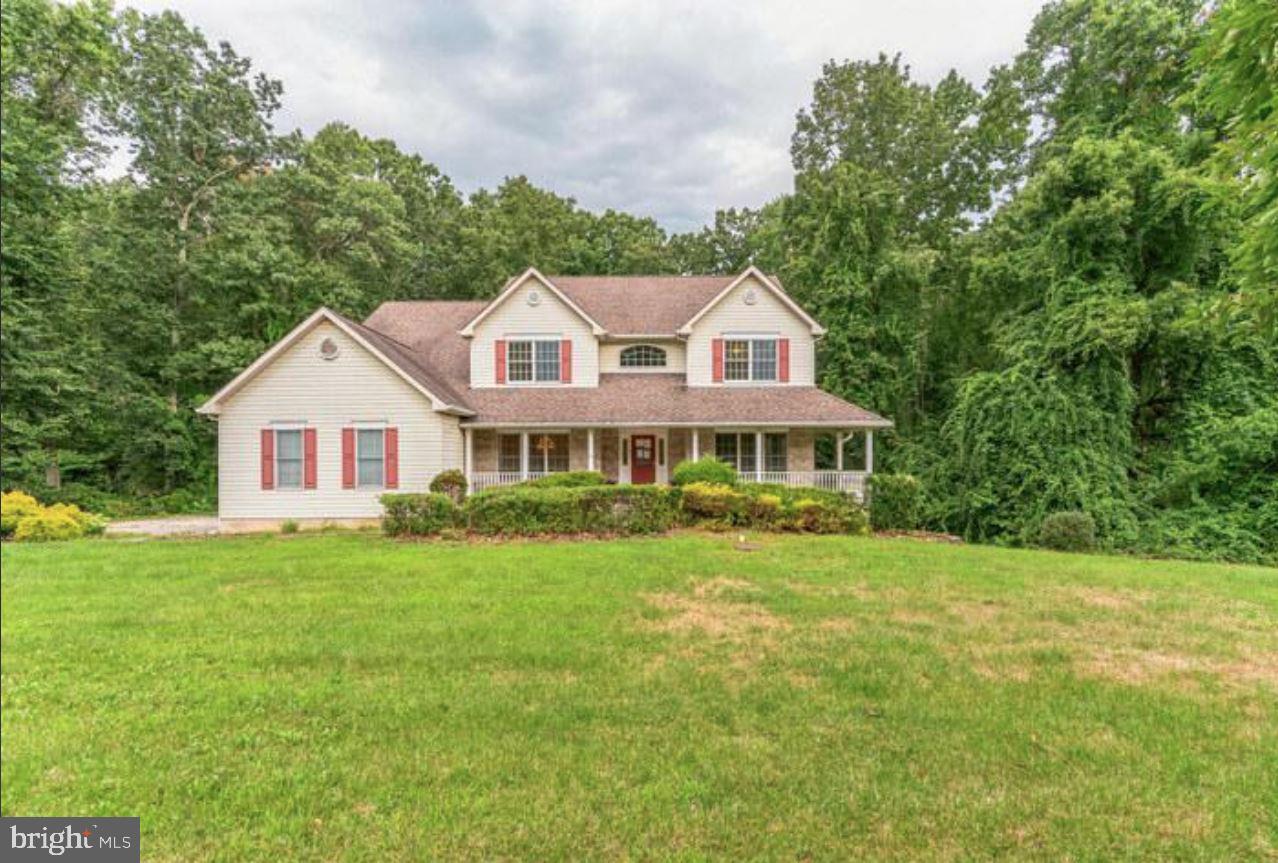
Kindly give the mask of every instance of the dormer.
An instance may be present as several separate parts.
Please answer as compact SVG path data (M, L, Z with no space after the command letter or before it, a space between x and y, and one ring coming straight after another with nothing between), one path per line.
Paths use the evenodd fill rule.
M813 386L815 381L815 340L826 331L766 275L752 267L730 283L679 330L679 335L686 339L687 382L689 386L773 386L790 385Z
M500 294L458 332L470 341L470 385L474 388L513 387L597 387L599 371L599 337L606 334L606 330L536 269L531 268L507 284Z

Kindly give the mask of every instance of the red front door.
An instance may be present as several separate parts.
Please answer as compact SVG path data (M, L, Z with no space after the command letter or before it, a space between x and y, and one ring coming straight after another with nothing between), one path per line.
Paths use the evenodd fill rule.
M656 470L655 435L632 435L631 440L631 484L651 484L655 482Z

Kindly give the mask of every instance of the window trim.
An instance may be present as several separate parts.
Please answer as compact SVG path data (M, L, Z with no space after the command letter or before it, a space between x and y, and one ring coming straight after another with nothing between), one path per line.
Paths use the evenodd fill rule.
M273 451L272 456L274 480L272 491L306 491L306 482L305 471L306 457L305 424L289 424L287 425L272 425L271 430L273 437ZM294 485L285 486L281 484L280 477L280 440L279 436L281 432L297 433L299 437L299 456L297 460L299 464L298 483Z
M789 470L789 429L752 430L736 428L715 428L714 433L714 457L730 464L741 474L750 475L759 470L763 473L785 472ZM775 470L768 465L768 440L772 437L781 437L785 442L785 466ZM741 468L742 439L750 439L750 449L755 450L756 434L762 434L762 452L753 452L754 465L748 469ZM733 461L728 461L721 456L719 450L719 436L734 438L734 446Z
M515 334L502 337L505 344L505 386L546 386L563 384L562 365L564 336L556 334ZM554 379L538 379L537 343L553 343L555 352ZM525 380L514 378L512 357L514 345L527 342L530 346L530 378Z
M641 373L656 370L666 370L669 366L669 352L667 348L650 342L640 342L622 347L618 355L618 369L623 372L632 373ZM657 364L652 363L626 364L626 354L641 349L646 349L660 354L661 362Z
M354 459L355 463L355 478L354 489L385 489L386 475L386 425L363 425L355 424L354 429L355 445ZM360 465L361 459L360 452L361 446L360 441L361 433L375 431L380 433L382 441L382 453L380 458L381 470L381 482L377 484L366 484L360 481Z
M725 333L721 337L723 345L723 383L739 385L760 383L765 384L781 384L780 365L780 346L783 336L775 333ZM729 363L728 355L729 344L735 342L743 342L747 345L746 364L747 377L743 378L730 378L728 373ZM772 367L772 376L768 378L755 377L755 346L757 342L771 342L773 346Z

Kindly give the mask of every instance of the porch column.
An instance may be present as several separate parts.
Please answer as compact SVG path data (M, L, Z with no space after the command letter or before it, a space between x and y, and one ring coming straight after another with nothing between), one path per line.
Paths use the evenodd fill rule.
M699 430L694 427L690 429L691 439L690 453L693 461L699 460L700 456L699 451Z
M469 490L473 485L473 461L474 457L473 430L469 428L463 427L462 431L464 442L464 467L467 489Z
M520 432L520 476L522 481L528 479L529 455L528 447L529 441L529 435L527 431Z
M756 482L762 482L762 477L764 456L763 447L764 436L762 431L756 431L755 436L755 474Z
M836 469L841 473L844 469L844 451L845 435L841 432L836 432Z
M867 429L865 433L865 470L867 474L873 473L873 430Z
M595 429L589 427L587 441L588 445L587 452L587 469L591 471L596 470L595 443Z

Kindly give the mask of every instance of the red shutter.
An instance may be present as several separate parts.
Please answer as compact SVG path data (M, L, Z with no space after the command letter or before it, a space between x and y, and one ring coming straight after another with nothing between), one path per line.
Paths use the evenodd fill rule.
M779 340L778 347L778 371L779 381L783 383L788 383L790 376L790 339L783 338Z
M274 433L272 429L262 429L260 433L260 460L261 488L265 490L274 489Z
M561 341L560 362L561 383L572 383L572 341L566 339Z
M398 430L394 427L387 427L384 433L384 483L386 488L394 489L398 487Z
M355 488L355 430L351 428L343 428L341 437L342 441L342 488Z
M317 431L313 428L306 428L303 433L304 453L304 489L313 489L317 488Z
M712 350L713 382L719 383L723 381L724 377L724 348L723 339L712 339Z
M503 340L496 340L494 344L495 346L495 371L497 384L505 384L506 380L506 342Z

